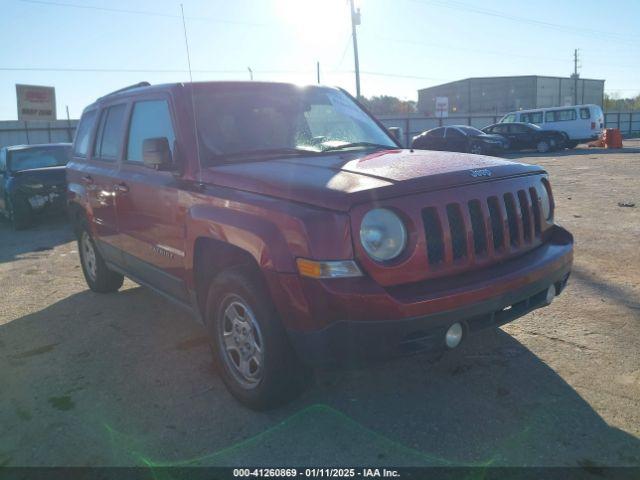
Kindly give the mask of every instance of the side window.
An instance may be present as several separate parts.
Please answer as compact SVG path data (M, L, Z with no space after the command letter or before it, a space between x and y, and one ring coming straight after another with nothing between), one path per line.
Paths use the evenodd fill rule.
M458 130L454 128L447 128L446 133L446 138L450 138L457 139L463 138L465 135L463 134Z
M567 121L571 121L576 119L576 113L575 109L564 109L566 110L549 111L546 115L546 121L549 122Z
M122 142L126 105L121 104L110 107L102 113L94 147L94 156L103 160L116 160L118 156Z
M516 118L516 115L512 113L513 114L509 114L502 119L501 122L502 123L510 123L515 122Z
M543 123L543 112L539 111L535 112L530 112L529 117L528 123L539 124Z
M444 136L445 128L440 127L432 130L427 133L427 134L429 137L438 138L443 138Z
M509 131L509 125L497 125L497 126L493 128L493 132L501 134L505 134L506 133Z
M580 108L580 118L583 119L590 119L590 113L589 108Z
M171 120L171 116L167 102L163 100L153 100L151 101L142 101L135 103L131 119L129 131L126 160L130 162L143 162L142 146L144 140L149 138L166 137L173 155L174 153L175 136Z
M86 157L88 152L90 137L96 117L96 111L92 110L84 113L77 128L74 141L73 150L74 156L82 157Z

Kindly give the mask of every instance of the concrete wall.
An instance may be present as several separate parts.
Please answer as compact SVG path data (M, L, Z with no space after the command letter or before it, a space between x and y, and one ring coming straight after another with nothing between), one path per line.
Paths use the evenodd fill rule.
M55 121L0 121L0 147L13 145L64 142L72 142L78 120L57 120Z

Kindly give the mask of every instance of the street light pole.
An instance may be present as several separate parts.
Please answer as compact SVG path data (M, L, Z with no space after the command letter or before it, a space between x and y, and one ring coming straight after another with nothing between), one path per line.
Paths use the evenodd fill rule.
M360 78L359 63L358 50L357 39L356 26L360 24L360 9L356 10L354 6L354 0L349 0L351 13L352 32L353 42L354 59L355 69L356 91L356 98L360 98L361 94L360 85Z

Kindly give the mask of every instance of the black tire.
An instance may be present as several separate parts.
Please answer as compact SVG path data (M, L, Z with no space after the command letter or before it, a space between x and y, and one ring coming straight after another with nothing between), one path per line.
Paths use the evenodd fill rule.
M474 154L481 155L485 154L485 150L484 146L480 143L476 142L474 142L469 145L468 149L468 153Z
M546 153L550 151L551 149L551 145L549 141L545 139L538 141L537 145L536 143L536 148L537 152L542 153Z
M233 396L243 404L254 410L264 410L277 407L296 397L306 386L313 375L298 359L290 343L265 286L257 271L249 265L239 265L228 268L217 275L209 285L205 309L205 320L212 339L212 348L216 365L225 384ZM238 323L247 325L248 333L237 330ZM246 376L240 369L243 358L246 366ZM257 358L263 363L258 369ZM232 317L239 321L234 325ZM228 315L231 310L237 315Z
M33 219L33 213L31 207L26 198L19 196L11 197L10 195L6 200L8 216L14 230L22 230L31 226Z
M124 280L124 276L109 269L96 246L89 230L85 224L81 223L76 228L77 241L79 254L83 273L87 284L92 291L100 293L111 293L117 291L122 285Z

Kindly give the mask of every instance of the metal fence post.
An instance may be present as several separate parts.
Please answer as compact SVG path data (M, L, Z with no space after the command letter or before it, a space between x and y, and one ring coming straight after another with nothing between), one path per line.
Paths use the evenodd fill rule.
M617 126L618 130L621 130L621 112L618 112L617 115Z
M406 116L408 117L405 120L405 147L408 148L411 146L410 143L410 117Z

